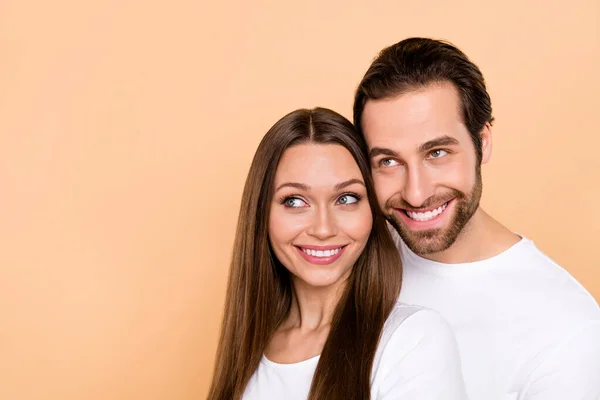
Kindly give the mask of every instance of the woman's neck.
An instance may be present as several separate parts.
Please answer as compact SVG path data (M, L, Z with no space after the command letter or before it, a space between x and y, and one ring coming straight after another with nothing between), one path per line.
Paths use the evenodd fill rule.
M285 319L275 332L268 345L265 354L270 361L281 363L294 363L305 360L321 354L329 333L335 310L340 300L347 283L347 276L338 282L327 287L315 287L292 277L292 301L290 309Z
M338 282L332 285L325 287L314 287L299 279L293 278L292 283L293 287L292 302L288 315L281 327L285 329L298 329L301 331L311 331L323 329L331 324L336 307L341 297L346 283L346 279L342 279Z

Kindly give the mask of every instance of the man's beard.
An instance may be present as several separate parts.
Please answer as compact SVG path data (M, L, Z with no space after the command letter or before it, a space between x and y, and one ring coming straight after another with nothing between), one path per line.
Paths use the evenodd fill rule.
M443 195L429 198L422 208L444 204L450 200L455 198L455 210L448 227L414 231L408 228L405 224L395 213L394 208L412 208L402 200L399 201L388 200L384 207L384 211L389 222L397 231L404 242L414 253L422 255L441 252L447 249L454 243L465 226L478 209L482 191L481 167L479 165L476 170L476 180L469 194L454 189Z

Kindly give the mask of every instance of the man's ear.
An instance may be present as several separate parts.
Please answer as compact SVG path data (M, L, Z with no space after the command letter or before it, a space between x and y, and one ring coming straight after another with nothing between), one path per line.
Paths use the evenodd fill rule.
M480 134L481 140L482 158L481 163L484 164L490 160L492 152L492 128L490 123L486 121L486 123L482 130Z

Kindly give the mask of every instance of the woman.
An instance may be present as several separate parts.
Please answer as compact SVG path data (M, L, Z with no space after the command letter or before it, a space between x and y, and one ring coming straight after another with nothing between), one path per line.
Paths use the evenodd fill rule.
M329 400L374 399L462 399L464 392L456 343L446 323L432 311L396 304L401 284L401 262L375 198L364 142L347 119L330 110L319 108L312 110L298 110L285 116L270 129L258 147L244 189L227 291L225 312L209 400L325 399Z

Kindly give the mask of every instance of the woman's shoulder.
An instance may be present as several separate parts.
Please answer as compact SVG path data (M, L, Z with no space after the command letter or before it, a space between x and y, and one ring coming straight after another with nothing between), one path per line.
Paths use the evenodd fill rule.
M436 311L419 306L397 303L391 312L386 321L379 344L379 352L392 350L396 355L401 353L413 351L417 347L427 346L431 348L449 346L455 349L456 345L456 340L450 326L444 318Z
M388 332L392 333L402 326L405 328L409 328L416 333L420 331L426 331L432 328L439 328L450 329L448 324L444 318L436 311L420 306L412 305L401 303L396 303L386 321L383 332L384 334Z
M450 326L442 316L435 311L422 307L403 304L397 304L389 315L383 330L373 365L372 385L379 398L397 398L402 394L408 399L437 399L451 400L464 398L464 385L461 372L459 351L454 334Z

